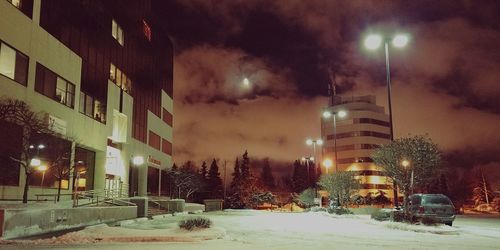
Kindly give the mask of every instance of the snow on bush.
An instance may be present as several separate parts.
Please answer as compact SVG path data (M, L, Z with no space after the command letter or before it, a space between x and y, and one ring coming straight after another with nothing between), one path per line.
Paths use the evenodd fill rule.
M202 217L199 217L195 218L190 218L183 220L179 222L179 227L187 230L190 231L194 229L201 228L210 228L212 224L212 222L210 219Z

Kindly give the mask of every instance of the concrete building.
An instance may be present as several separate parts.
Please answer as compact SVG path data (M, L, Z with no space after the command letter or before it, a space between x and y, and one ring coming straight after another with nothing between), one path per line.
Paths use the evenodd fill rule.
M371 153L380 145L385 144L390 142L390 128L389 117L384 111L384 107L376 105L376 96L355 96L351 97L341 96L334 96L329 107L324 108L332 113L341 111L345 111L346 115L344 118L337 116L336 121L337 161L335 157L333 118L322 119L321 126L321 132L324 143L322 149L323 160L330 159L333 163L332 169L328 171L335 171L335 163L338 162L338 171L355 171L357 178L359 178L362 186L359 194L365 196L369 193L373 196L379 195L379 190L385 192L386 197L393 197L392 181L382 173L380 168L374 165L373 161L370 157Z
M61 183L64 194L70 194L74 190L118 190L124 194L137 195L158 194L162 192L161 178L165 170L172 166L173 74L173 46L167 35L163 32L152 2L108 0L104 1L66 0L5 0L0 2L0 97L20 99L26 102L36 111L45 111L47 122L66 139L69 158L67 165L75 168ZM0 199L21 199L25 182L24 169L10 160L9 155L19 155L20 133L15 125L2 123L0 127ZM30 181L30 199L34 199L36 194L54 194L59 183L54 177L49 155L50 145L45 145L37 153L43 164L49 166L46 171L35 171ZM39 139L33 146L43 145L44 141Z

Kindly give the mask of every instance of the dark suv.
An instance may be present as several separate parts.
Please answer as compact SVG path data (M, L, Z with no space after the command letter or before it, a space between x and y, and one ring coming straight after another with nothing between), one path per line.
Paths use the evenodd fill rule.
M455 208L453 204L449 198L445 195L441 194L416 194L409 196L409 210L410 215L417 219L421 219L425 217L432 217L436 219L440 222L445 224L451 226L455 218Z

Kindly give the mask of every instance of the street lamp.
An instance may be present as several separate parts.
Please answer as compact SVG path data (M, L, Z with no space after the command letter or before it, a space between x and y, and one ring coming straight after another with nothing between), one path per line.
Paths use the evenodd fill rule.
M326 170L326 174L328 174L328 170L332 165L333 163L331 159L326 159L323 161L323 165L324 165Z
M384 43L385 52L386 72L386 78L388 97L388 102L390 130L390 138L392 142L394 140L393 129L392 111L391 96L391 85L390 74L389 51L389 45L390 39L379 34L369 34L365 39L364 44L367 49L372 50L376 50ZM409 40L409 35L405 34L397 34L392 37L392 45L397 48L403 48L408 44ZM394 206L398 208L398 201L397 186L394 180Z
M411 194L413 194L413 190L414 176L414 170L412 166L411 170L410 183ZM405 159L406 160L402 160L401 164L405 169L409 169L407 168L410 167L410 165L411 165L409 161Z
M312 160L314 163L315 171L316 173L316 161L315 163L314 159L317 155L316 154L316 145L320 146L323 145L323 140L320 138L314 140L309 138L306 141L306 145L311 146L312 144L313 148L313 151ZM308 172L309 174L309 169Z
M44 190L44 185L43 187L45 173L48 168L46 165L39 165L37 168L37 170L42 172L42 174L41 185L40 185L42 189L42 195Z
M336 112L326 111L323 112L323 116L326 120L327 119L333 116L333 121L334 145L334 149L335 167L335 171L338 172L338 167L337 148L337 141L336 122L336 117L342 118L346 116L347 114L347 112L342 110Z

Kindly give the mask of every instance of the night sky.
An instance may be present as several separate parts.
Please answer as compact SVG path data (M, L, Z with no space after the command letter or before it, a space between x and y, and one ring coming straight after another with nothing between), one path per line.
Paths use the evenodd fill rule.
M304 144L306 137L320 137L320 109L327 104L328 67L335 73L339 93L345 95L377 94L377 103L386 107L385 66L383 51L374 52L365 50L362 46L363 37L371 30L390 35L403 31L411 35L410 44L404 49L391 48L391 62L395 137L427 133L441 148L448 163L459 168L481 167L497 172L490 176L493 180L500 180L500 55L500 1L366 1L288 0L276 1L224 0L172 1L157 2L155 9L163 13L164 23L175 45L174 84L174 162L180 163L188 159L199 161L215 157L232 161L247 148L251 157L258 158L269 157L276 162L290 162L313 151ZM245 88L242 83L245 76L252 84Z

